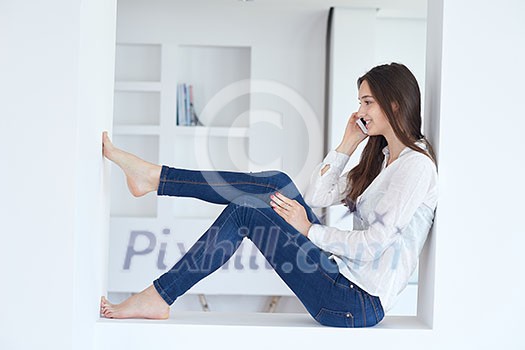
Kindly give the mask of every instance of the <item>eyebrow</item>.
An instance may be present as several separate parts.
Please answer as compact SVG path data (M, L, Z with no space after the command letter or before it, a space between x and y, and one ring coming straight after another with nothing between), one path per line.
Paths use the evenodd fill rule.
M366 98L375 98L373 96L369 95L363 95L365 96L361 96L361 97L357 99L360 100Z

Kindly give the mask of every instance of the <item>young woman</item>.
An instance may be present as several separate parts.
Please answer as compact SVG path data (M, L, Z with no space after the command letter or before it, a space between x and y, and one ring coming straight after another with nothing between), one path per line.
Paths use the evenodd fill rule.
M437 198L437 171L432 148L421 132L420 92L416 79L404 65L393 63L375 67L358 80L360 109L349 117L341 144L329 153L314 171L304 198L287 175L278 171L251 173L216 171L195 171L151 164L113 146L105 132L103 136L104 155L122 168L126 175L129 189L137 197L156 190L159 195L191 197L226 206L217 219L189 251L167 272L154 281L149 287L118 305L111 304L102 296L100 315L110 318L140 318L163 319L169 316L169 305L200 280L216 270L230 258L244 238L252 240L278 274L297 296L314 319L322 325L341 327L370 327L380 322L398 294L406 287L433 221ZM354 214L353 230L341 230L323 225L310 208L342 203ZM368 138L359 164L346 174L342 172L349 158L361 142ZM360 117L366 121L366 134L355 123Z

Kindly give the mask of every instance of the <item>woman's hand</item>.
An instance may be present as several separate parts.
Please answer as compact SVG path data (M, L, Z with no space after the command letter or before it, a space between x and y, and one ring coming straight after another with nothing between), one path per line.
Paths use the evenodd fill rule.
M291 225L302 234L307 237L308 235L308 231L313 224L308 220L305 208L301 204L295 200L289 199L277 191L276 194L270 196L271 200L270 203L274 210L287 222Z
M338 152L345 153L351 155L353 152L362 141L368 137L368 135L364 133L356 123L359 118L357 112L353 112L347 123L344 134L343 139L340 144L336 149Z

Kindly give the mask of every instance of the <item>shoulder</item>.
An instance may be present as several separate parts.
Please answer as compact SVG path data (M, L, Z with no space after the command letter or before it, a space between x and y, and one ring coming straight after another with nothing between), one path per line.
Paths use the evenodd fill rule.
M437 178L437 167L433 160L427 155L416 151L411 149L399 159L401 163L398 170L402 173L409 174L417 175L422 177L426 177Z
M407 157L406 161L410 163L411 164L419 164L423 165L427 167L436 169L436 165L432 159L427 155L417 151L410 149L405 156Z

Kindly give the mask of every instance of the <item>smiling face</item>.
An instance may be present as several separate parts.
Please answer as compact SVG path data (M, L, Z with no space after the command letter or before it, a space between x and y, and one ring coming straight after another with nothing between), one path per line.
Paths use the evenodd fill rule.
M368 135L372 136L379 135L387 136L393 134L393 130L385 114L371 92L368 82L364 79L359 88L359 95L360 107L358 111L358 118L364 118L366 122L366 126L368 130Z

